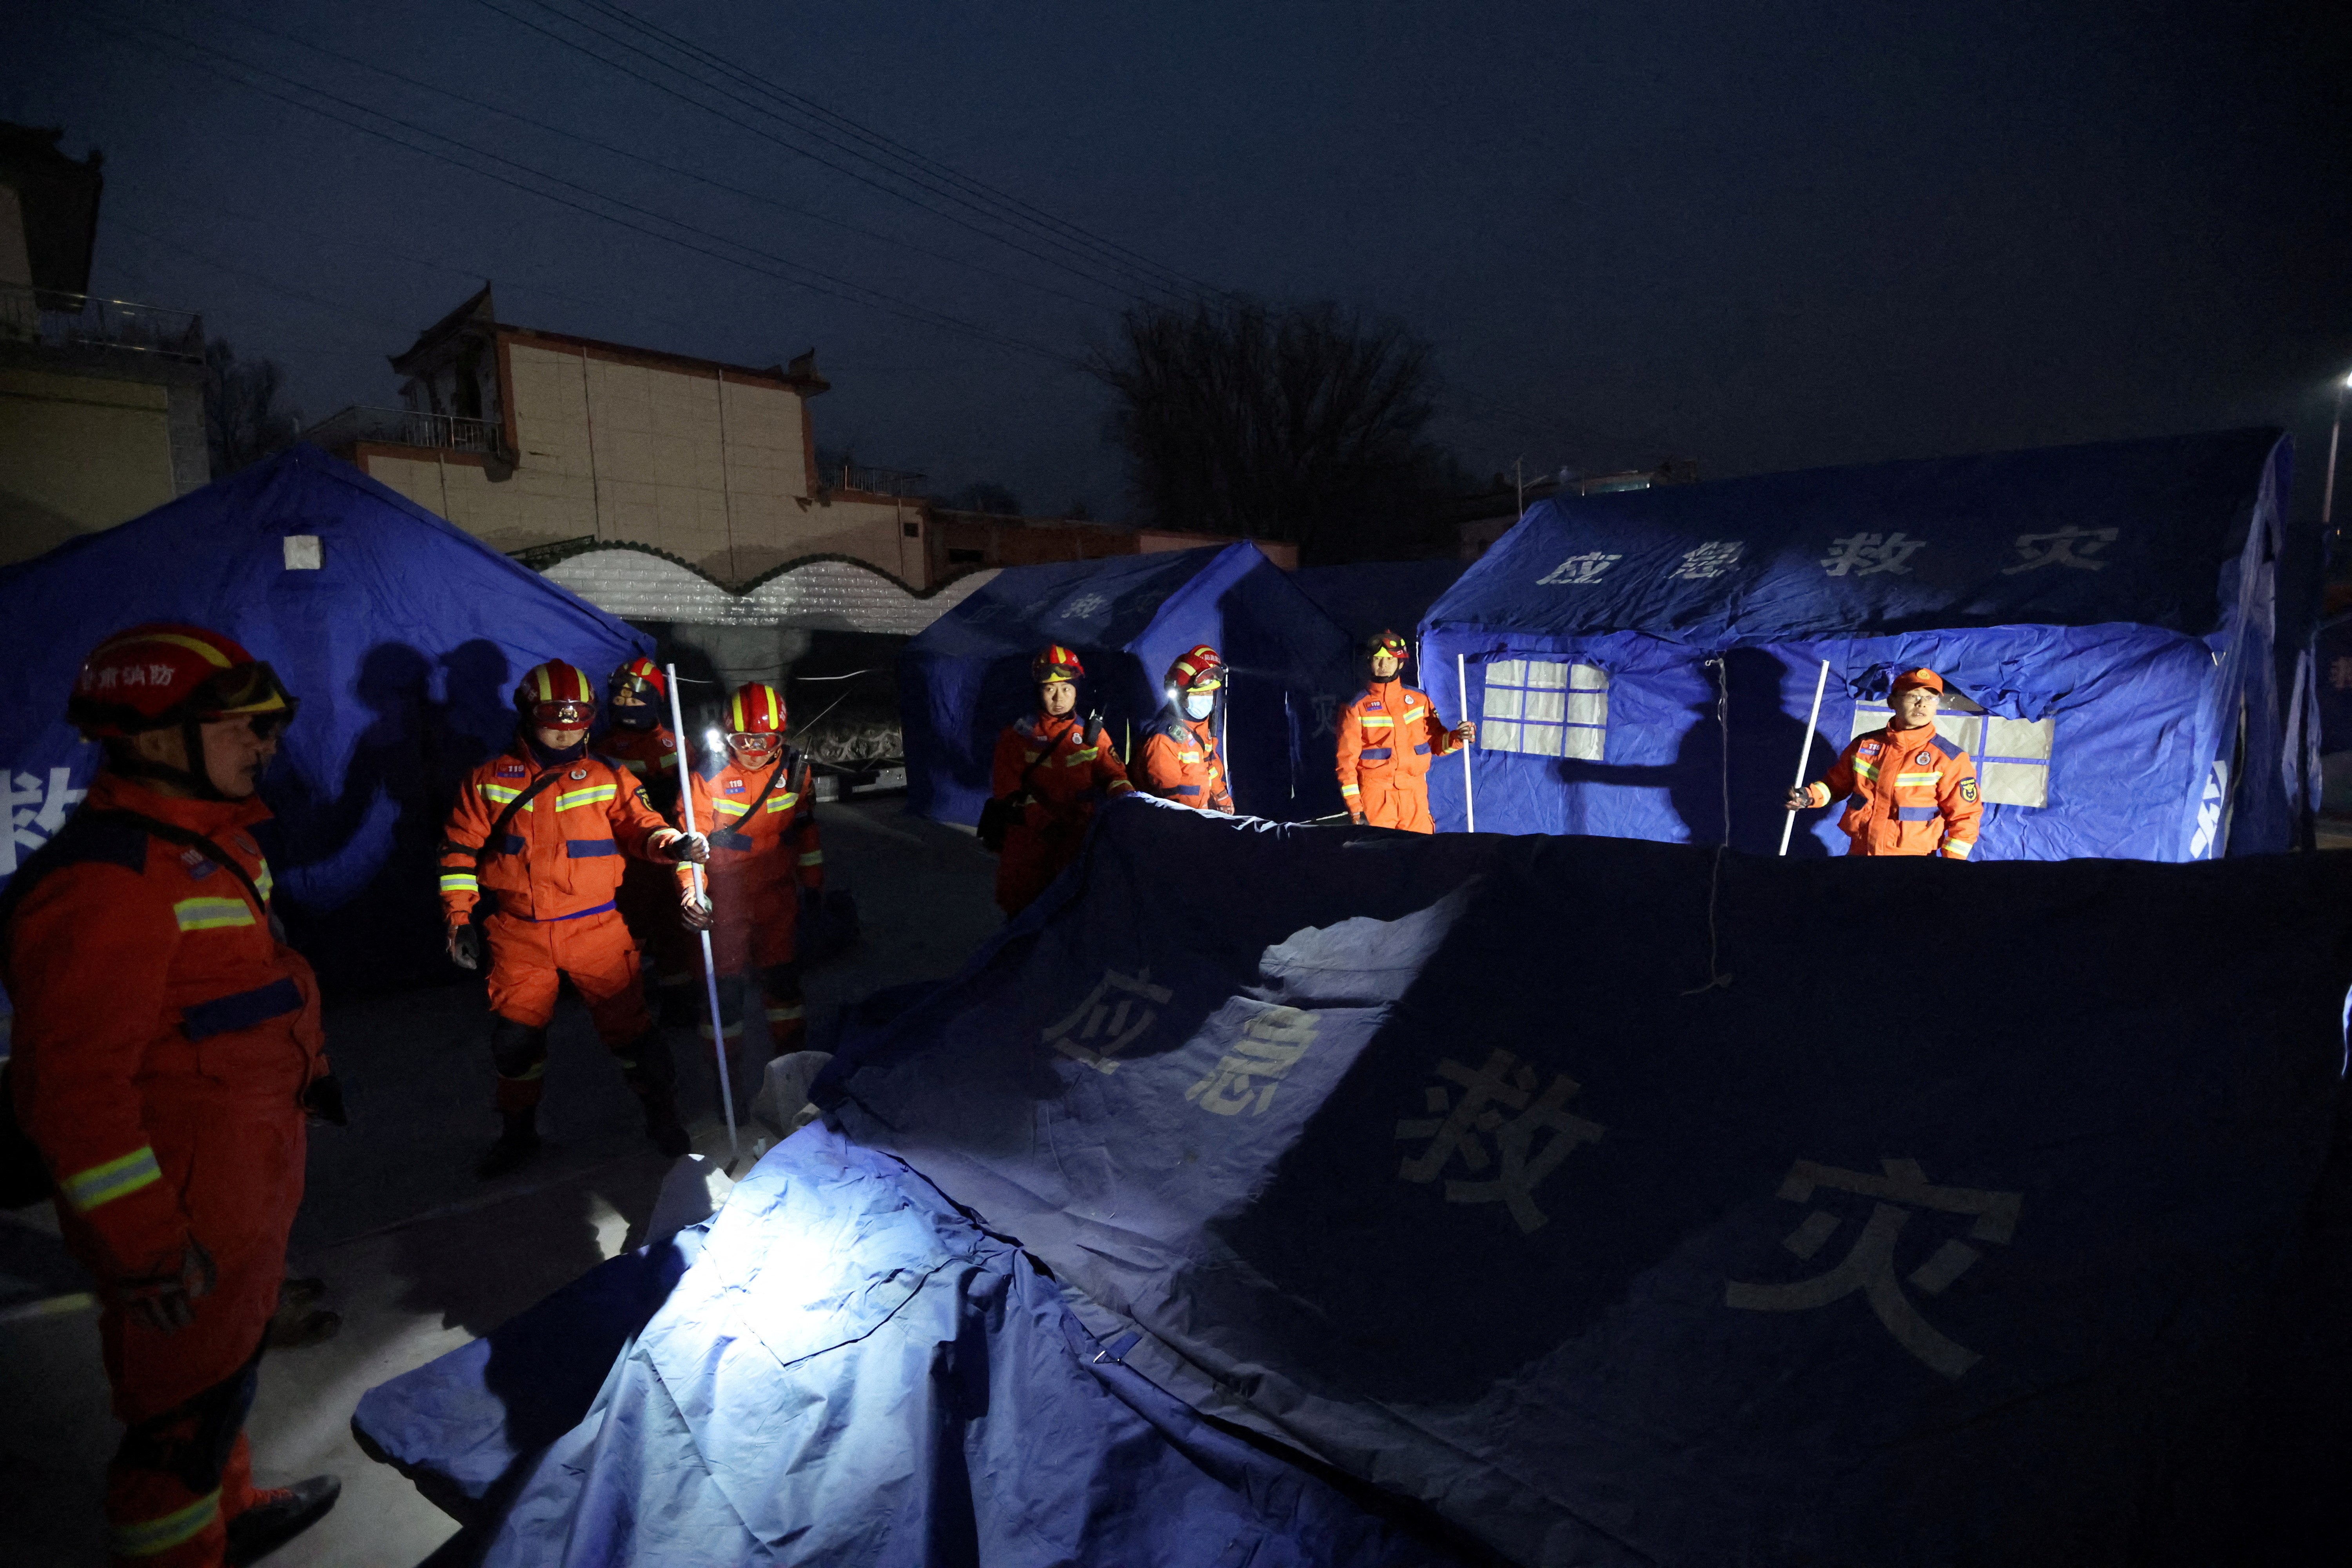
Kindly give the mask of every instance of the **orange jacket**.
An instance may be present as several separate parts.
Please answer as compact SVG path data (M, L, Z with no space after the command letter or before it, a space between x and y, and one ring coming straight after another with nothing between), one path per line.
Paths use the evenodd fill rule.
M1429 697L1393 679L1370 683L1339 711L1337 728L1337 772L1344 805L1351 812L1361 811L1365 784L1380 784L1391 790L1419 791L1434 758L1458 749L1458 741L1438 718Z
M710 836L709 875L716 880L745 887L786 884L796 877L802 886L820 889L824 884L824 857L812 798L794 791L791 775L777 778L773 789L766 787L775 767L793 765L788 754L759 771L742 769L730 758L711 773L697 770L693 781L696 827ZM766 795L756 812L745 814L765 789ZM691 875L681 866L678 875L682 883Z
M1981 811L1974 764L1966 752L1927 725L1912 730L1877 729L1853 740L1823 779L1806 785L1809 804L1818 807L1844 795L1847 804L1838 825L1852 839L1848 854L1861 856L1910 855L1967 859L1977 839Z
M100 1254L94 1265L115 1279L176 1271L196 1210L269 1205L282 1194L212 1192L193 1152L204 1128L256 1118L301 1127L303 1090L327 1070L313 973L233 873L203 855L115 820L77 817L57 839L61 861L26 893L5 931L5 984L16 1006L12 1088L16 1114L54 1175L71 1235ZM201 834L237 859L267 901L272 875L248 829L271 815L259 801L210 802L168 797L104 771L93 782L81 812L133 811ZM227 1237L197 1236L218 1252Z
M677 795L677 749L675 735L667 725L658 724L642 731L613 727L591 744L596 753L620 763L643 784L656 809L667 816Z
M563 920L613 909L628 856L652 861L651 843L671 830L648 803L643 789L625 767L592 754L543 769L520 737L511 748L475 768L464 781L444 835L439 888L448 920L466 920L484 892L494 896L496 911L529 921ZM548 771L558 773L511 821L504 851L484 858L478 884L473 856L508 805Z
M1217 741L1209 720L1192 721L1171 711L1162 712L1148 731L1140 764L1144 788L1155 795L1184 805L1231 815L1234 807Z
M1097 727L1088 736L1078 715L1049 716L1039 712L1024 717L1002 732L992 759L992 794L1000 799L1025 789L1032 798L1015 825L1015 831L1053 832L1076 839L1090 819L1097 798L1128 792L1134 788L1106 732Z

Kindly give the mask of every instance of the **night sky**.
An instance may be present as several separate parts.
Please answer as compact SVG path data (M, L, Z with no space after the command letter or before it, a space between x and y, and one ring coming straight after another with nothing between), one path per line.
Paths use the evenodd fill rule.
M504 321L762 366L814 346L835 390L814 405L820 443L929 475L934 491L994 479L1036 511L1126 509L1100 390L1074 365L1132 299L1192 289L1335 302L1398 318L1432 342L1446 383L1437 433L1473 470L1619 468L1696 457L1706 477L2258 423L2288 423L2299 440L2298 511L2314 516L2334 383L2352 363L2352 6L2285 5L1621 0L1607 4L714 4L708 0L420 0L389 5L17 0L0 10L0 118L65 128L68 151L105 150L109 177L92 292L198 310L241 351L279 359L306 416L398 399L384 359L489 277ZM232 83L233 75L530 185L560 175L563 200L605 210L751 263L751 269L650 237ZM728 79L625 28L634 14L761 82ZM933 163L856 161L814 140L813 125L851 150L875 132ZM769 117L771 86L849 121ZM550 34L581 42L675 93L588 58ZM1007 197L1047 216L1005 227Z

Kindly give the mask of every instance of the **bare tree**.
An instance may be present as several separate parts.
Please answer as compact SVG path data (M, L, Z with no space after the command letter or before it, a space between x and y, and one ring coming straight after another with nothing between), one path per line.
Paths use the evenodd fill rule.
M279 403L285 387L282 369L273 359L239 360L228 341L215 338L206 342L205 353L205 403L211 475L218 479L293 444L302 425L299 412Z
M1429 347L1398 323L1366 319L1327 304L1278 309L1242 298L1185 307L1141 305L1123 316L1115 344L1092 355L1088 369L1116 395L1110 433L1128 456L1130 480L1146 520L1163 526L1295 542L1309 561L1419 553L1433 546L1428 503L1454 466L1425 436L1434 381Z

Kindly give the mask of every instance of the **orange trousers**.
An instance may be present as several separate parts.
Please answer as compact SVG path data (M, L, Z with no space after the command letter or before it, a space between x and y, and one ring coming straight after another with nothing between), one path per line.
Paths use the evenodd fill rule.
M1370 825L1426 834L1434 834L1434 826L1429 808L1427 786L1423 777L1391 779L1381 774L1360 775L1361 808Z

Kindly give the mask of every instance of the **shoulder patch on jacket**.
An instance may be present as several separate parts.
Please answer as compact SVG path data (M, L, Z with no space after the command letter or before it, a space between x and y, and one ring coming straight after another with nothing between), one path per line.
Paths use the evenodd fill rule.
M48 876L78 864L108 864L119 866L138 876L145 873L150 837L148 831L113 813L81 811L71 816L55 837L26 858L0 893L0 942L5 942L6 925L19 904Z
M1948 760L1957 760L1964 754L1961 749L1938 733L1933 738L1932 747Z

